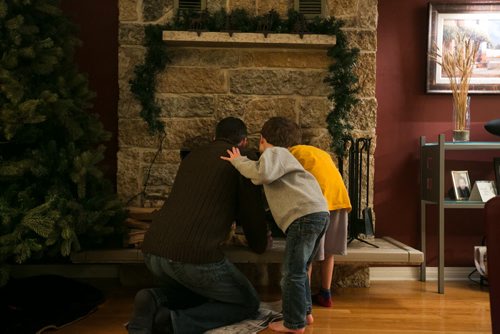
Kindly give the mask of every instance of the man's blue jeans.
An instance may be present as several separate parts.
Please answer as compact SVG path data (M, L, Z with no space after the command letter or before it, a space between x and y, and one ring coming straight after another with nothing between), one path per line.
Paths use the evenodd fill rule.
M200 264L191 264L172 261L155 255L145 254L145 263L154 274L160 278L173 279L188 289L208 299L206 303L190 308L171 310L172 322L175 333L202 333L207 330L231 324L257 315L260 302L256 291L246 277L231 263L226 259L216 263Z
M311 214L301 217L293 222L288 228L286 232L286 237L285 256L283 266L283 275L281 283L283 306L283 315L285 327L292 329L299 329L306 326L306 315L311 313L312 307L311 294L307 270L317 250L321 236L323 235L327 227L329 220L329 212L320 212Z

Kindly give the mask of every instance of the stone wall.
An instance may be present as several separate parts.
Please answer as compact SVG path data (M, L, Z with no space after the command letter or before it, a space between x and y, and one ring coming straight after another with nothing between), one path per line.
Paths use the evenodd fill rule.
M265 121L272 116L286 116L298 122L303 129L305 143L315 145L327 150L330 146L330 137L326 129L325 119L330 107L327 97L331 89L323 82L329 62L325 50L242 48L169 47L169 55L172 60L165 72L159 75L156 96L162 107L161 117L165 122L167 135L163 143L163 148L151 169L150 165L160 144L160 138L148 134L146 125L139 115L140 107L129 91L129 81L132 77L134 66L143 61L145 51L143 44L143 28L145 24L164 23L171 19L173 14L173 0L120 0L119 61L119 143L117 184L120 197L134 205L157 206L162 203L154 200L158 196L168 196L180 161L179 150L196 142L211 139L216 122L226 116L238 116L247 123L253 144L257 142L258 132ZM361 49L360 59L356 71L360 79L361 89L359 96L362 101L350 116L357 136L375 136L377 102L375 98L375 66L377 11L377 0L326 0L327 14L345 20L345 29L351 45ZM263 14L274 8L283 15L293 6L293 0L206 0L209 10L244 8L255 14ZM133 196L142 192L148 174L150 174L145 196ZM373 175L373 158L371 171Z

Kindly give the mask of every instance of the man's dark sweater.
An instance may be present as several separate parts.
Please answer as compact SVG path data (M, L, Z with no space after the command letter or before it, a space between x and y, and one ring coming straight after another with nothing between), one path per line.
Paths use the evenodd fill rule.
M160 256L177 262L194 263L208 263L221 261L224 256L220 248L221 242L225 240L234 221L242 225L250 248L259 253L263 252L267 245L267 230L261 190L246 179L229 163L219 158L233 145L223 140L217 140L209 144L193 151L181 162L171 193L161 209L154 214L152 225L146 234L142 247L143 252Z

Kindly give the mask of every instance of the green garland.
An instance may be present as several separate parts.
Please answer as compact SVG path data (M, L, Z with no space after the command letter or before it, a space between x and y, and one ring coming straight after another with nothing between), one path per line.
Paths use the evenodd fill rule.
M356 48L349 48L347 38L342 29L343 21L332 18L318 18L307 22L304 30L310 33L332 35L336 35L336 44L328 49L327 55L332 59L332 63L329 67L329 73L325 80L333 90L328 97L334 104L326 119L329 132L332 137L332 148L338 154L343 154L344 150L343 138L349 135L352 127L348 119L348 114L359 101L356 95L359 90L357 75L353 72L360 51ZM146 54L144 64L137 65L135 69L135 76L130 82L132 92L142 105L141 117L147 122L150 134L156 134L164 132L164 125L158 118L161 111L154 96L156 83L156 75L164 70L169 60L166 46L162 39L162 30L173 30L184 31L190 29L191 19L200 15L188 12L182 12L177 14L172 22L166 25L149 25L145 27L145 38ZM262 16L250 16L244 9L236 9L231 12L230 17L232 25L231 29L242 32L255 32L264 21L267 23L267 33L296 33L296 27L304 22L302 14L292 10L288 12L288 19L281 19L277 11L271 11L267 14ZM228 13L223 9L214 13L205 13L201 29L218 32L227 30Z
M157 74L164 70L166 66L170 61L167 55L167 50L165 44L162 39L162 33L164 27L157 25L149 25L145 27L145 40L146 52L144 64L137 65L134 71L135 75L134 79L130 80L130 89L140 103L142 107L140 114L143 119L147 122L149 131L152 135L164 132L164 125L162 121L158 119L161 112L161 107L157 104L155 96L156 78Z

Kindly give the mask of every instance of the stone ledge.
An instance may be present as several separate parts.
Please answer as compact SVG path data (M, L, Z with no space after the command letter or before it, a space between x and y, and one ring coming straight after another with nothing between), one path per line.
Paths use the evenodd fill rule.
M335 256L335 262L338 264L401 265L420 265L424 259L423 253L415 249L397 241L389 237L371 239L370 242L379 246L381 248L375 248L369 245L355 240L349 244L347 255ZM143 263L143 256L140 249L117 249L113 250L95 250L75 253L70 256L73 263L115 264L118 263ZM273 248L267 251L263 254L257 254L251 251L247 248L233 246L225 249L225 253L229 260L235 263L281 263L283 260L283 254L285 243L285 239L275 239L273 242Z
M326 49L336 44L336 36L313 34L305 34L302 39L298 34L285 34L269 33L266 38L263 33L235 33L231 36L226 32L203 32L198 36L198 32L186 31L163 31L163 40L168 44L174 46L211 47L223 47L280 48L289 48Z

